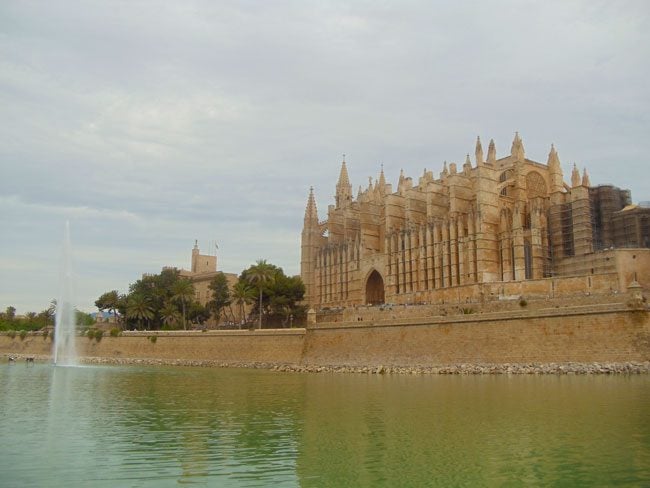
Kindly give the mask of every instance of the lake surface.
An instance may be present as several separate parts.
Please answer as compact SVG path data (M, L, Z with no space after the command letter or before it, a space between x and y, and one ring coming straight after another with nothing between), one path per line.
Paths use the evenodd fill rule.
M435 376L283 373L261 370L148 367L91 367L61 368L46 364L0 364L0 487L48 486L157 487L185 485L231 487L258 486L291 487L396 486L650 486L650 376Z

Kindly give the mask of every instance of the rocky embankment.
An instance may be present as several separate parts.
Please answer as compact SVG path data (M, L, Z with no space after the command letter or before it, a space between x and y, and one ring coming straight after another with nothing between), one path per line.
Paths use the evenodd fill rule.
M614 374L650 374L650 362L597 363L529 363L477 364L465 364L418 366L397 366L393 365L365 366L335 365L330 366L314 365L282 364L255 362L231 362L177 359L173 360L143 358L137 359L125 358L84 357L78 360L83 364L141 365L191 366L198 367L233 367L259 369L267 369L280 372L319 373L399 374L424 375L430 374L453 375L499 375L503 374L520 375L540 375L544 374L565 375ZM13 362L25 362L28 357L40 362L52 361L49 356L17 355L5 354L7 361L11 357Z
M531 374L535 375L546 374L564 375L607 374L650 374L650 362L627 362L625 363L558 363L536 364L532 363L516 364L511 363L497 364L465 364L426 366L333 366L288 365L275 366L271 369L278 371L321 373L354 373L377 374L421 374L470 375Z

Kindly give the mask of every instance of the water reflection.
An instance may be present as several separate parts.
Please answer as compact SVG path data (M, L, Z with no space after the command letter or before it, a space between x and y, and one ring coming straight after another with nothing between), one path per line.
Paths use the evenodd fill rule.
M54 368L48 365L4 366L0 366L0 406L4 414L0 419L0 472L5 486L175 486L179 484L206 486L367 486L582 485L645 484L650 481L650 379L646 377L445 377L282 374L266 371L177 368L120 368L114 367Z
M650 456L647 378L568 377L378 377L352 378L342 388L339 378L323 378L310 383L307 398L315 403L305 409L305 436L298 466L303 486L339 486L347 480L366 486L425 486L529 484L613 484L650 479ZM330 459L329 470L314 469L316 459Z

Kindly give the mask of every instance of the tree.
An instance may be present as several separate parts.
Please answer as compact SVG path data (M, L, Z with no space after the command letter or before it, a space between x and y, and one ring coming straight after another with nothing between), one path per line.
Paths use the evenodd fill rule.
M10 321L10 322L14 320L15 318L16 308L12 306L8 306L6 309L5 316L6 320Z
M140 294L133 294L128 297L127 312L127 317L135 319L138 322L146 321L148 329L149 322L154 316L153 308L151 307L149 298Z
M185 279L180 279L173 285L172 290L172 300L180 303L182 307L183 325L184 329L187 330L186 309L187 304L191 302L194 296L194 286L189 280Z
M180 274L178 270L172 268L168 269L164 269L160 274L146 275L142 278L129 286L129 295L138 294L148 297L150 305L154 314L152 321L152 328L156 329L162 327L162 320L160 317L160 312L167 302L171 301L174 294L172 289L180 279Z
M214 312L217 324L219 323L220 317L223 309L231 304L231 296L227 278L223 272L218 272L209 285L209 288L212 292L212 299L207 303L209 310Z
M175 305L171 302L167 302L164 307L160 310L159 314L162 321L165 326L172 328L178 323L181 317L179 312Z
M234 286L232 292L232 297L234 301L239 307L239 319L240 323L239 326L241 329L241 321L243 320L244 314L245 305L251 304L255 297L255 290L250 287L249 283L245 281L240 279Z
M51 309L48 307L49 308L45 309L38 314L38 319L45 327L54 323L54 316Z
M265 286L273 281L276 267L269 264L264 260L260 259L255 264L245 271L247 280L254 286L258 288L259 292L259 306L258 310L259 314L259 329L262 329L262 322L263 308L262 304L263 290Z
M293 321L300 322L306 318L306 307L300 304L303 299L306 290L299 276L290 277L286 276L281 268L262 261L243 271L239 280L248 283L252 283L255 272L260 264L270 272L272 278L263 284L259 283L251 285L257 293L262 292L262 297L256 306L260 312L265 314L268 322L283 325L293 325Z
M270 291L270 316L286 325L287 324L292 325L293 319L300 320L306 317L306 311L304 306L299 305L304 296L305 288L303 283L299 276L287 277L280 269L277 273Z
M89 314L79 310L74 309L75 315L75 324L83 329L86 329L91 326L95 323L95 319Z
M188 305L187 316L191 323L198 324L202 324L209 319L211 314L209 309L201 304L197 301L193 301Z
M119 306L120 298L117 290L113 290L103 294L95 301L95 305L98 309L102 311L106 310L115 317L118 317L116 312Z

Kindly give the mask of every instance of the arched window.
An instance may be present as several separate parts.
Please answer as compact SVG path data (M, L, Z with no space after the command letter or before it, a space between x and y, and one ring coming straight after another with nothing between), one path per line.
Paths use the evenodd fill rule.
M508 169L501 173L499 177L499 183L503 183L511 179L512 178L514 173L512 169ZM501 197L502 196L509 196L510 192L509 188L510 188L511 185L505 185L500 192Z

